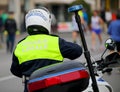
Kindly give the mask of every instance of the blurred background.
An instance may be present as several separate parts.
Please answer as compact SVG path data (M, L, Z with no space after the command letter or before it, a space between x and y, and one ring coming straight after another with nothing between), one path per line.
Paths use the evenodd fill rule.
M35 8L37 8L41 6L44 6L48 8L55 16L57 20L59 26L58 30L61 31L68 31L72 30L69 25L70 25L69 22L71 22L71 18L69 13L68 15L67 9L70 5L75 4L83 4L84 7L89 15L90 18L90 12L92 12L94 10L98 10L100 12L109 10L113 13L115 13L120 7L120 0L0 0L0 10L2 10L2 12L7 13L10 11L14 12L16 21L17 21L18 28L19 28L21 32L22 32L26 31L24 29L24 16L28 10Z
M15 40L15 44L20 40L24 38L27 34L25 27L25 22L24 18L26 13L31 9L36 8L40 8L38 7L43 6L47 7L53 16L51 17L53 18L52 23L52 33L55 34L59 35L60 37L65 39L68 41L73 42L72 35L73 30L72 21L72 14L67 12L68 7L78 4L82 4L84 8L83 11L86 12L87 17L84 17L84 21L86 21L85 28L86 26L85 37L88 45L88 49L89 49L91 54L95 59L99 59L105 48L104 45L105 40L109 38L110 37L107 32L108 31L109 23L115 20L117 20L116 15L117 12L120 8L120 0L0 0L0 47L0 92L23 92L22 80L12 75L10 71L10 67L12 62L12 54L7 52L7 51L6 41L10 40L7 37L8 34L5 29L5 25L4 27L6 21L9 17L9 13L12 12L14 13L14 18L16 22L17 29L15 34L16 34ZM94 10L97 10L98 15L102 20L103 21L100 25L102 31L101 33L102 43L99 44L99 39L96 38L96 45L95 45L97 49L95 51L91 50L93 40L91 38L97 35L92 35L91 28L91 18L93 15ZM116 67L110 75L106 74L103 76L107 82L108 81L111 84L114 90L114 92L120 92L120 86L119 88L120 82L120 71L117 70ZM77 61L85 62L84 54L76 60L79 60ZM77 39L77 43L81 45L81 42L79 38ZM101 47L99 46L102 46L102 49Z

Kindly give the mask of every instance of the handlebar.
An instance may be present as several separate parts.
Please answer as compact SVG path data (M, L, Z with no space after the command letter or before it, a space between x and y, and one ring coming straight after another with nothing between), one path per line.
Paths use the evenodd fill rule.
M119 63L118 62L118 60L115 60L107 61L103 58L100 58L102 59L92 62L92 63L94 71L95 76L96 75L100 75L98 73L98 71L101 71L101 73L110 72L112 71L112 68L108 66L110 65Z

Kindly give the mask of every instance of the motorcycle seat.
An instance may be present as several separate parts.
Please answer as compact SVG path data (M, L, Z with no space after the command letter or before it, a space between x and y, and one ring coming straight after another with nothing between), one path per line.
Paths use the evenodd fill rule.
M89 83L89 74L85 66L79 62L73 61L75 62L71 61L73 62L69 61L66 61L68 62L65 62L57 64L51 65L47 67L41 68L32 73L28 82L28 88L29 92L75 92L75 90L80 92L86 89Z

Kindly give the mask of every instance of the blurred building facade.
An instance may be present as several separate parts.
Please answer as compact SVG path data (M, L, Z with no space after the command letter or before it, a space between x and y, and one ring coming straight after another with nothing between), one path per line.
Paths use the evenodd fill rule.
M84 0L87 2L91 5L91 9L93 10L97 9L98 10L109 10L114 11L120 8L120 0Z
M14 11L15 13L15 18L17 22L17 23L19 26L19 28L22 21L21 20L23 19L25 12L33 8L40 7L40 6L44 6L48 7L51 12L56 16L57 20L61 22L64 21L68 21L69 19L67 12L67 8L71 2L72 4L72 2L76 0L0 0L0 9L3 9L5 11ZM91 9L93 10L95 9L99 10L103 9L106 10L108 9L114 11L120 8L120 0L84 0L91 5Z

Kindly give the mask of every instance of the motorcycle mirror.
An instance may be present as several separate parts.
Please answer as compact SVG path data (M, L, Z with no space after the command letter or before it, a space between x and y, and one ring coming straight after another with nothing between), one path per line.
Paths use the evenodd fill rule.
M115 41L112 39L110 38L105 41L105 45L106 49L113 50L115 49Z
M105 43L105 48L106 48L102 55L101 56L101 61L103 57L103 56L107 50L107 49L112 50L116 49L115 48L115 44L114 40L113 40L110 38L106 40Z

